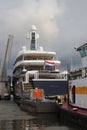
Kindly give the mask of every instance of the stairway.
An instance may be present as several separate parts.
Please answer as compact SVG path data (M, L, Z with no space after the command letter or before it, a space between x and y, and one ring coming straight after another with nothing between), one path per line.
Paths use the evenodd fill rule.
M24 94L25 98L29 98L30 94L30 89L33 89L33 86L31 82L29 83L24 83Z

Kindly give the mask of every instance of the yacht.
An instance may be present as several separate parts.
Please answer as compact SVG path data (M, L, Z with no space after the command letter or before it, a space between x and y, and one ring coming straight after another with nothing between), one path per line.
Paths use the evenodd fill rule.
M67 75L66 71L65 73L60 72L60 67L61 63L57 58L56 52L52 51L45 51L42 46L40 47L38 47L38 40L39 36L37 32L36 26L34 25L32 25L32 27L30 31L29 37L30 41L30 46L28 50L25 46L23 46L21 51L19 51L17 56L16 57L14 64L13 71L13 84L14 94L15 98L16 98L20 99L24 97L29 98L30 94L30 89L36 89L34 88L43 89L44 91L45 97L47 97L66 94L68 93L68 86Z

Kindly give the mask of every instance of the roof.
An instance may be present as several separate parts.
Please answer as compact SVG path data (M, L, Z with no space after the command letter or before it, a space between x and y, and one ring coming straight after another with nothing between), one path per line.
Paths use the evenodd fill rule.
M81 50L83 47L87 45L87 43L84 44L79 47L75 49L78 51Z

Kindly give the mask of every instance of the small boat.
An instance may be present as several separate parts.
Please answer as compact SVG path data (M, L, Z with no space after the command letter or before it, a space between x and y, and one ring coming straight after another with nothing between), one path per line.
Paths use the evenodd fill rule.
M48 99L45 98L43 89L39 89L35 88L37 89L31 89L30 92L30 98L28 99L22 99L20 103L20 108L25 111L29 112L40 113L51 113L49 112L53 113L51 112L57 112L57 107L56 100L52 100Z

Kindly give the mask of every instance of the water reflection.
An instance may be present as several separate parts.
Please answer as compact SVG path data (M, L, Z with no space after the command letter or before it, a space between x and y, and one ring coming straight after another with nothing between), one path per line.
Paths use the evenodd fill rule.
M14 120L1 120L0 123L0 130L79 130L81 129L65 125L63 125L59 120L58 122L58 117L56 115L52 114L38 114L33 116L36 118L30 119Z

